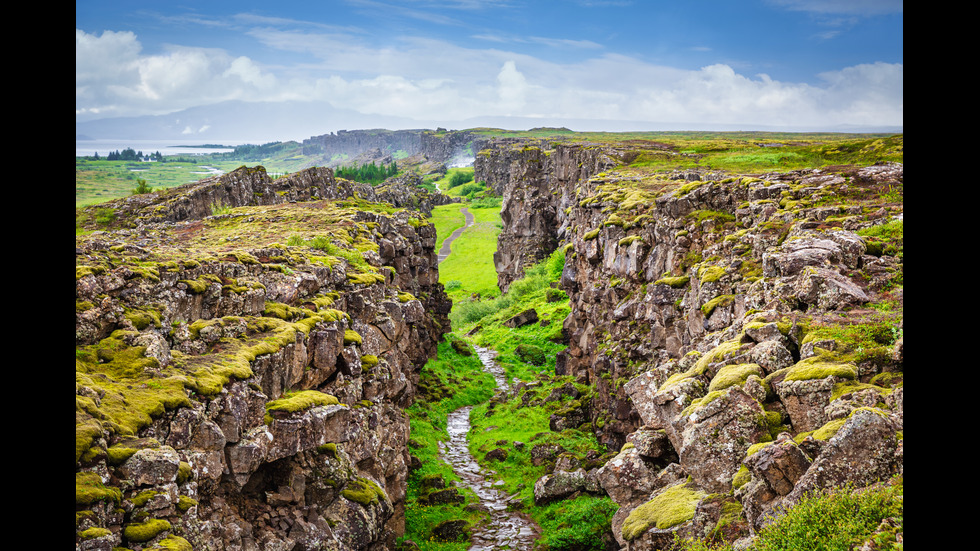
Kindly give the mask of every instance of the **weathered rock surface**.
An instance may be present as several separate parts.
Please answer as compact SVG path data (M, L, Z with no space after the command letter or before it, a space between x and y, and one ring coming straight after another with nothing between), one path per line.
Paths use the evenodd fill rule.
M557 371L594 387L585 410L600 442L622 452L595 473L599 483L620 508L612 523L619 545L636 550L669 548L675 534L702 535L720 524L724 500L743 509L738 518L724 520L729 541L749 536L804 492L852 484L863 487L902 471L902 257L860 231L902 221L902 206L887 195L903 181L903 165L893 163L870 167L846 166L749 176L699 170L655 174L628 166L639 150L628 146L503 140L494 142L476 158L476 179L489 182L502 193L504 225L495 259L501 290L558 247L567 250L560 285L570 298L571 311L563 326L569 347L559 355ZM667 528L641 523L638 516L651 516L666 494L684 493L690 516ZM868 303L883 303L884 317L867 307Z
M182 539L197 549L391 549L404 524L404 501L409 464L407 406L412 402L421 369L448 328L449 302L437 278L434 228L418 215L389 203L364 203L383 198L405 207L424 210L429 203L399 188L368 190L333 177L329 170L313 169L271 181L262 169L245 169L146 198L139 196L101 206L116 209L116 229L76 237L76 488L77 532L99 537L76 537L78 549L109 547L150 548L165 538ZM146 539L126 527L138 520L161 530ZM218 216L209 216L214 204L245 208ZM301 244L283 245L292 234L302 236ZM360 211L344 203L356 195Z

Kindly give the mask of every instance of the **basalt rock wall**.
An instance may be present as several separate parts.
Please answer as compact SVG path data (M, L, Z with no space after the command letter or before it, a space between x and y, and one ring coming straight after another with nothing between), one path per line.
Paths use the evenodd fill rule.
M498 185L503 196L504 225L495 259L502 289L558 246L567 250L561 285L570 297L571 312L563 324L569 347L557 357L557 372L591 385L591 423L599 441L622 451L595 475L620 508L612 523L618 544L636 550L669 548L676 534L701 536L722 525L719 510L736 504L743 513L727 529L726 539L748 538L808 491L851 484L860 488L903 472L902 316L883 319L869 304L902 305L902 255L858 234L866 229L902 222L902 205L887 194L903 182L903 165L849 166L758 175L697 171L651 173L628 167L637 154L628 147L558 145L550 149L510 141L480 153L476 177ZM656 528L656 507L681 492L692 499L691 519L668 529ZM857 345L842 335L858 332L877 335Z
M522 276L526 268L546 257L566 238L568 214L577 192L577 185L588 181L590 177L621 162L621 151L594 146L554 144L541 140L500 139L492 142L478 154L474 163L476 180L484 182L497 194L503 197L501 214L503 225L494 259L500 288L505 291L512 282Z
M335 133L312 137L303 141L303 155L321 157L328 166L332 158L339 155L354 157L376 149L382 154L390 155L398 151L402 151L409 155L421 155L430 160L441 162L449 162L468 151L470 156L483 147L485 139L471 132L465 131L398 130L342 130Z
M191 545L196 550L391 549L403 529L410 425L403 409L412 403L421 368L449 328L450 303L438 281L434 228L412 212L391 208L352 210L328 201L303 201L310 198L345 198L352 184L333 179L329 171L308 171L288 179L270 181L261 170L245 169L166 196L114 203L123 228L76 237L76 549L101 549ZM293 217L303 217L306 232L330 228L358 235L364 262L325 256L323 251L249 239L249 235ZM259 206L214 217L197 216L212 201L261 205L280 197L278 207Z

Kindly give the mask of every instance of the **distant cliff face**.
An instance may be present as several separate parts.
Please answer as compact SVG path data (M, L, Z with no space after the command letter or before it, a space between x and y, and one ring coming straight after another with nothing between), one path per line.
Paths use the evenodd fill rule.
M341 156L345 158L357 156L376 149L380 154L390 156L400 151L408 155L421 155L430 160L449 164L455 159L471 158L482 148L486 139L472 132L462 131L403 130L394 131L379 129L377 130L342 130L335 133L312 137L303 141L303 155L321 158L324 166L335 166L343 161L333 159Z
M493 144L477 157L476 177L495 184L502 192L504 225L495 259L502 290L555 247L567 247L562 286L570 298L571 312L563 324L568 347L557 359L557 371L592 386L591 422L598 440L622 452L598 473L603 486L621 508L612 522L618 542L632 550L661 549L677 534L701 535L719 524L720 503L709 504L709 495L726 494L743 512L742 525L731 525L731 538L750 535L808 491L845 485L865 486L903 471L902 202L891 193L903 182L903 165L846 166L754 176L706 172L658 173L628 166L637 153L630 145L542 145L512 141ZM692 496L691 520L663 530L643 520L668 491Z
M312 170L274 181L261 169L244 169L165 193L138 196L99 206L91 219L84 212L75 223L110 227L76 237L76 544L78 549L147 548L159 545L192 545L194 549L391 549L403 528L408 455L408 421L402 410L412 403L420 371L449 327L450 303L438 281L434 229L418 212L375 201L379 196L417 208L428 200L400 190L369 190L333 178L329 170Z

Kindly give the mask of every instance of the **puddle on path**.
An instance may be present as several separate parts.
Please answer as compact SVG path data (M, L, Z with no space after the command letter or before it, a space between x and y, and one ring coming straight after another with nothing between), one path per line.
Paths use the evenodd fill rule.
M536 525L524 514L507 510L507 503L510 497L497 489L488 477L493 472L480 467L468 451L466 436L470 428L469 416L472 405L452 412L449 416L447 426L450 437L449 443L440 443L440 450L443 457L452 467L461 480L460 484L473 490L490 512L490 521L472 531L472 544L468 551L486 551L507 549L524 551L532 549L538 534ZM496 364L493 351L477 347L477 351L485 370L494 375L498 390L509 391L504 370Z

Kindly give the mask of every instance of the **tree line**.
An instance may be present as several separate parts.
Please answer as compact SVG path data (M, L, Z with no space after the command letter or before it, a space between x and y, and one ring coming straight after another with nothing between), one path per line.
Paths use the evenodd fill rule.
M143 151L137 151L131 148L126 148L121 151L117 150L108 153L105 159L111 161L148 161L152 160L162 162L164 159L163 155L158 150L154 153L144 155ZM93 159L98 160L100 157L96 151Z
M334 172L335 176L364 183L369 183L373 185L379 184L389 177L396 175L398 171L396 162L392 161L389 165L377 165L373 162L356 167L349 166L336 168Z

